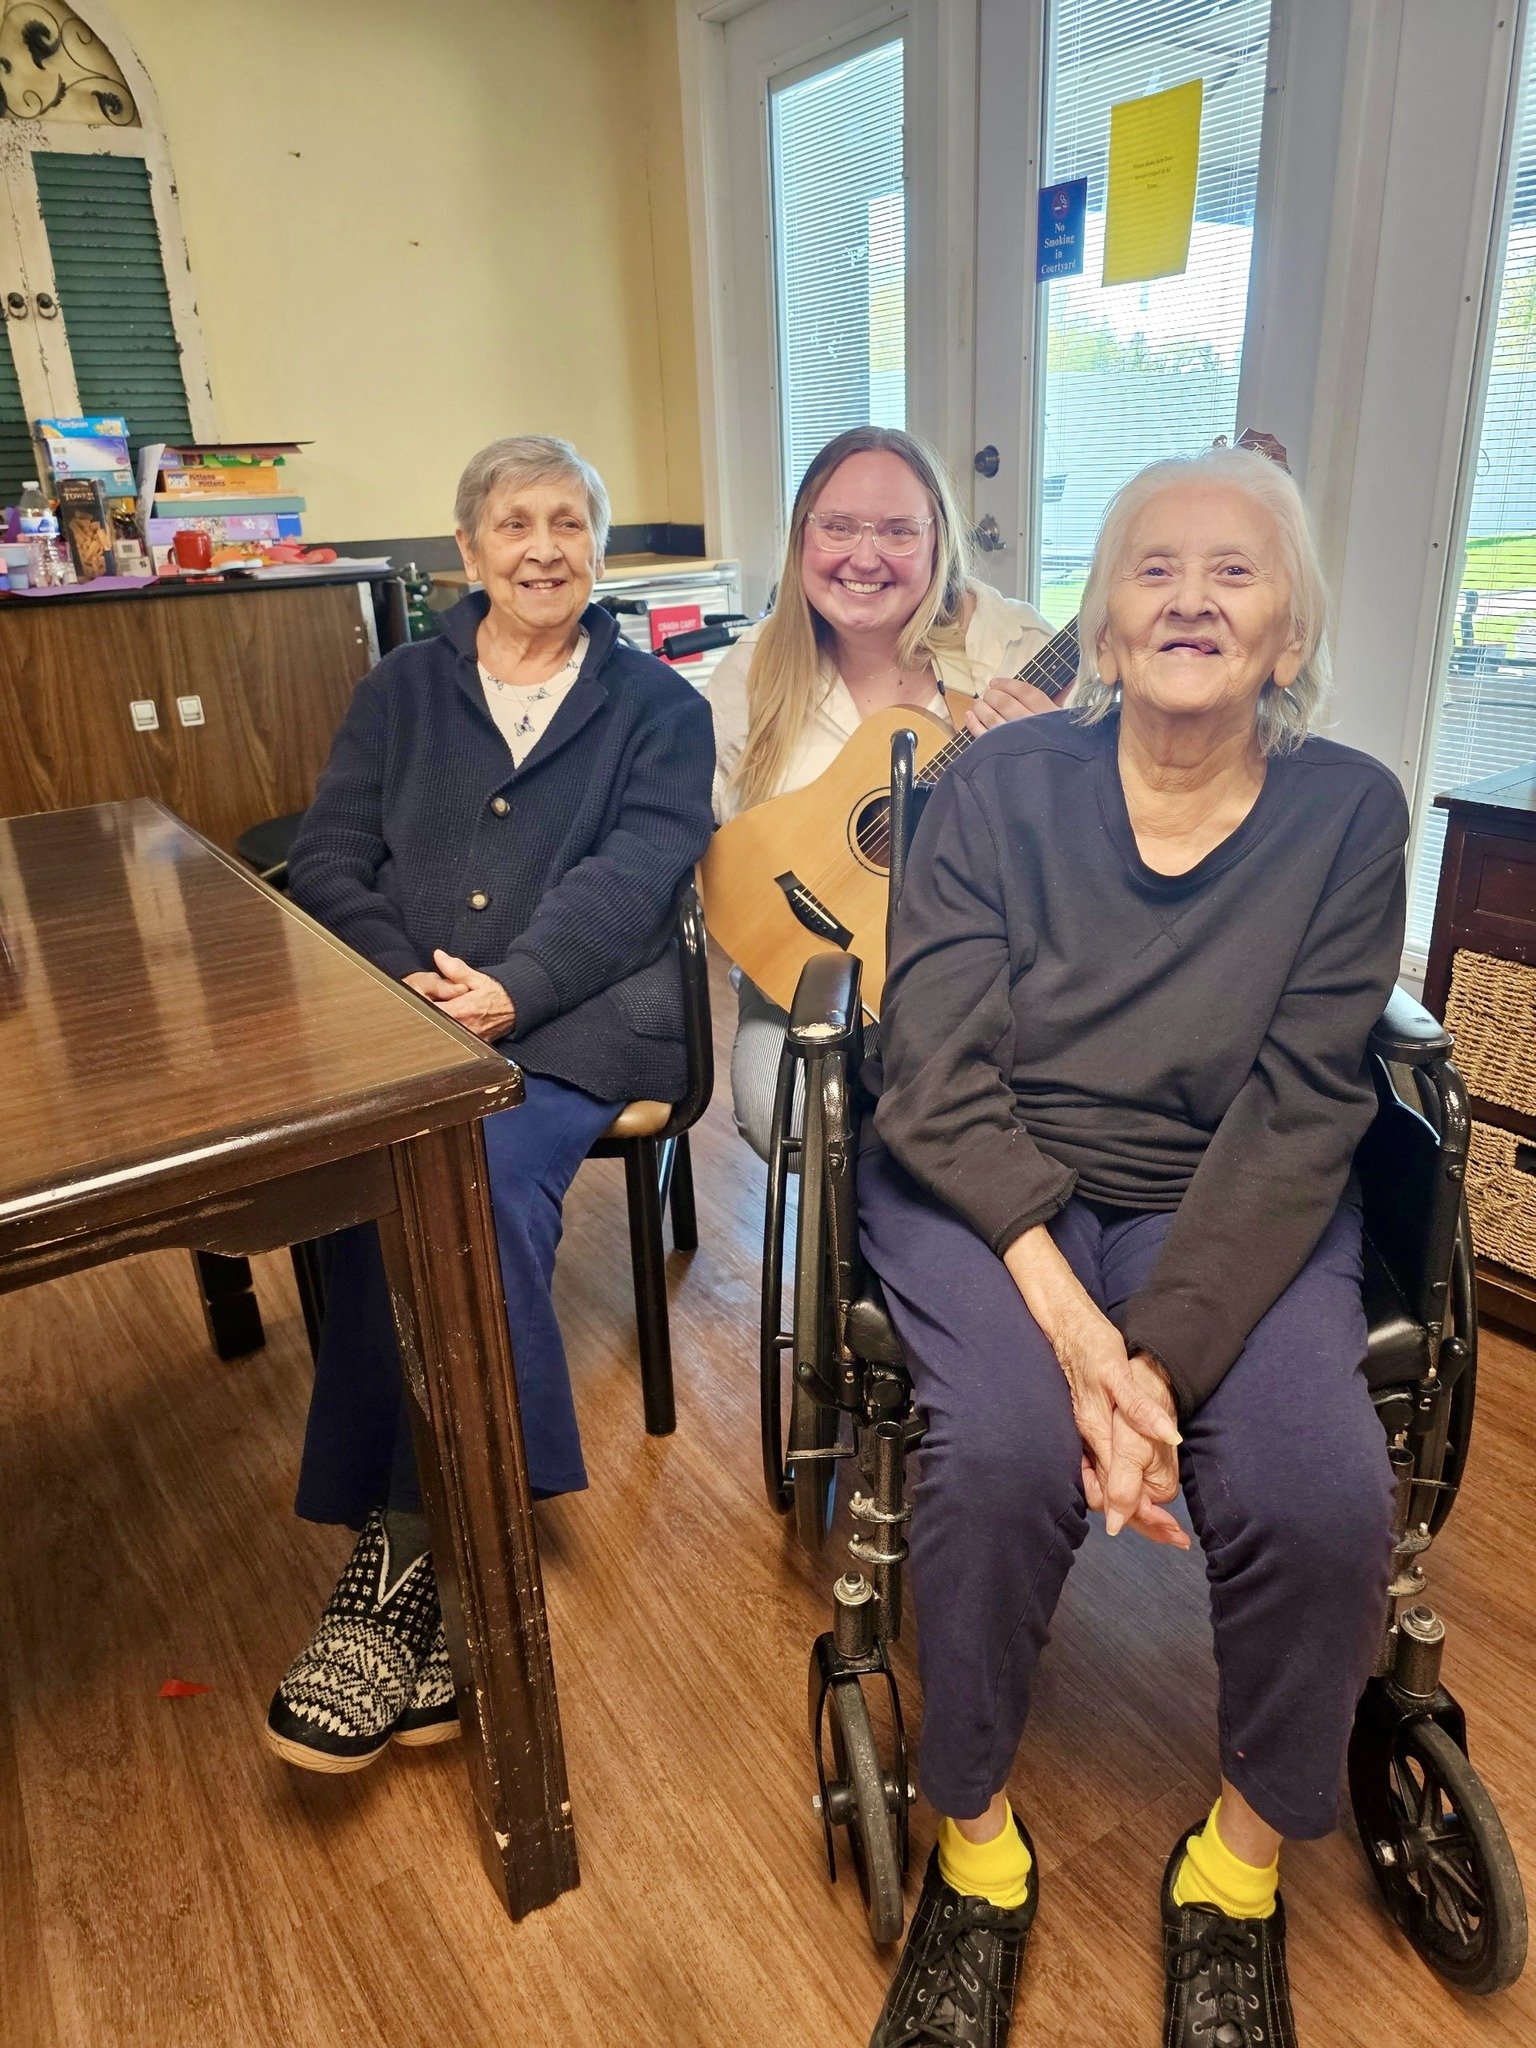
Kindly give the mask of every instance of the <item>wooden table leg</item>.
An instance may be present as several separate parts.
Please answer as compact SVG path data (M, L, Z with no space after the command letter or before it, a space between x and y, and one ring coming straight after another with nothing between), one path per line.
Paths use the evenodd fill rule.
M414 1138L391 1149L400 1210L380 1221L447 1634L455 1672L483 1862L509 1912L517 1919L578 1883L577 1860L546 1615L479 1122Z

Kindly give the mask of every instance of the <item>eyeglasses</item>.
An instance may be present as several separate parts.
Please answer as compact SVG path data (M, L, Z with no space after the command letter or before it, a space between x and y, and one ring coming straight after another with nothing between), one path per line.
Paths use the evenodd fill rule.
M870 534L878 551L884 556L895 557L910 555L917 549L925 533L935 524L933 516L861 521L842 515L807 513L807 524L818 547L828 553L850 553L857 549L865 532Z

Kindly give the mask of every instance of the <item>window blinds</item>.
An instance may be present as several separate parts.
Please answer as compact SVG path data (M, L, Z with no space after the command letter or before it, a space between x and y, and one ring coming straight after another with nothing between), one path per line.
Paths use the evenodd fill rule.
M903 180L903 41L897 37L771 91L770 122L782 478L787 506L810 459L834 434L858 424L905 425L905 222Z
M1040 436L1037 576L1041 609L1057 625L1074 615L1101 515L1118 487L1145 464L1166 455L1192 453L1240 426L1269 424L1235 420L1256 201L1271 0L1050 0L1047 30L1046 182L1089 180L1084 275L1048 284L1048 333ZM1110 110L1115 104L1197 79L1204 84L1199 172L1188 266L1183 275L1104 289L1101 285Z
M1427 767L1420 784L1420 818L1411 883L1408 934L1410 952L1426 953L1432 926L1446 816L1432 806L1435 793L1536 760L1536 32L1527 36L1511 164L1512 190L1483 405L1467 456L1472 469L1458 591L1440 674Z

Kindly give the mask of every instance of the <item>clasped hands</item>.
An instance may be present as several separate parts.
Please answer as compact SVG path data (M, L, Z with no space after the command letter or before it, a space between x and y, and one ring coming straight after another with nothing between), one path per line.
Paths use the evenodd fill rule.
M433 955L437 971L420 971L405 975L402 982L488 1044L512 1031L516 1020L515 1008L503 984L438 948Z
M1189 1550L1190 1538L1166 1506L1179 1492L1178 1446L1181 1441L1171 1387L1160 1368L1147 1353L1128 1354L1117 1329L1096 1311L1056 1337L1053 1344L1070 1390L1075 1420L1084 1446L1082 1470L1084 1493L1091 1511L1102 1512L1111 1537L1127 1526L1153 1542Z

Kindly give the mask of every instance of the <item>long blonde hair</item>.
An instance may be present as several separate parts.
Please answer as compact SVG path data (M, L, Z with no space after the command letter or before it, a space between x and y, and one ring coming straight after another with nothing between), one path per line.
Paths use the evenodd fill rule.
M904 669L944 648L963 643L963 605L970 584L968 534L951 482L938 456L915 437L895 428L862 426L845 431L824 446L809 464L793 501L777 598L754 646L747 683L748 731L731 783L738 809L746 809L775 795L822 695L821 658L833 631L808 600L800 572L807 516L831 474L849 457L866 452L892 452L901 458L921 483L935 510L935 552L932 579L898 640L897 661Z

